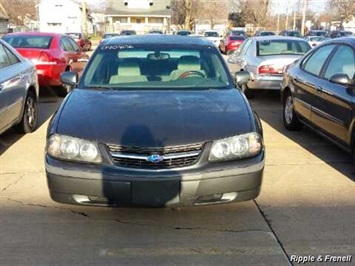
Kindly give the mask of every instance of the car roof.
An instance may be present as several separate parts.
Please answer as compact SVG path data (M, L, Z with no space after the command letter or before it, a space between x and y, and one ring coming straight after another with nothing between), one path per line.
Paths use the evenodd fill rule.
M30 35L39 36L61 36L66 34L55 33L51 32L35 32L31 31L33 32L23 32L9 33L5 34L9 36L14 35L21 35L26 36Z
M339 43L337 44L347 44L353 46L355 49L355 37L353 36L345 36L347 37L343 37L331 39L326 42L327 44L331 43L335 44Z
M254 36L249 38L252 38L259 41L268 40L290 40L305 41L306 43L306 40L304 40L301 38L289 36L274 35L271 35L267 36Z
M172 35L136 35L132 36L121 36L120 38L108 39L105 43L105 45L124 45L131 44L129 45L140 44L165 44L169 45L176 44L188 45L192 45L211 46L211 42L206 39L202 38L186 38L186 36Z

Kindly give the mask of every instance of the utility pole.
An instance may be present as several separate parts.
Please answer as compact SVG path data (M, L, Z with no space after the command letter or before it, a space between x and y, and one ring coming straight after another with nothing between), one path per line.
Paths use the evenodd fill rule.
M81 1L82 5L82 33L86 38L88 34L87 25L87 13L86 0L83 0Z
M286 0L286 18L285 25L285 29L288 30L288 23L289 13L288 15L289 7L289 2L290 1Z
M279 28L280 24L280 13L278 13L277 16L277 34L279 34L280 30Z
M303 0L302 13L302 23L301 34L304 35L305 33L305 26L306 14L307 4L307 0Z

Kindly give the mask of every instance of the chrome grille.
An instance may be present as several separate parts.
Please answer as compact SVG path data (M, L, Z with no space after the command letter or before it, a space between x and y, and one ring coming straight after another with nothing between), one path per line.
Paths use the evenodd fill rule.
M183 145L179 146L157 147L148 147L126 146L121 146L109 144L107 146L112 159L115 164L124 167L136 168L153 169L162 169L179 168L188 166L193 165L197 161L199 157L203 147L203 143L197 143L199 144ZM154 162L147 161L148 156L152 155L157 154L164 156L164 159L160 162L152 163Z

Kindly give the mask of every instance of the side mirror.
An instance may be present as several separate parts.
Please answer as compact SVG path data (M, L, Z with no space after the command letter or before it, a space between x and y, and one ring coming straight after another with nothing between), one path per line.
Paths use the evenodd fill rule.
M330 78L330 82L341 85L348 86L355 86L355 80L349 79L348 75L347 74L339 73L334 75Z
M64 72L60 74L60 80L62 83L63 84L72 88L77 85L79 79L78 74L77 72Z
M236 72L234 77L236 85L239 87L240 87L245 84L247 84L251 77L249 72L247 71L239 71L237 72Z

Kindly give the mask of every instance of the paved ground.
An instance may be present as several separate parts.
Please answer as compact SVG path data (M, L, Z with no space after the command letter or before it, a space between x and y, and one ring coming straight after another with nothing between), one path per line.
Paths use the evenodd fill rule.
M278 93L260 93L251 103L262 119L267 153L265 173L261 195L254 201L223 205L175 209L111 208L82 207L57 204L49 198L46 184L43 160L46 126L50 117L62 101L44 92L40 105L40 127L35 133L23 136L11 130L0 136L0 265L226 265L297 265L294 259L316 260L327 255L338 256L352 255L352 262L336 263L341 266L355 264L355 177L348 155L308 130L288 133L282 128L281 111ZM337 265L330 262L315 262L306 265Z

